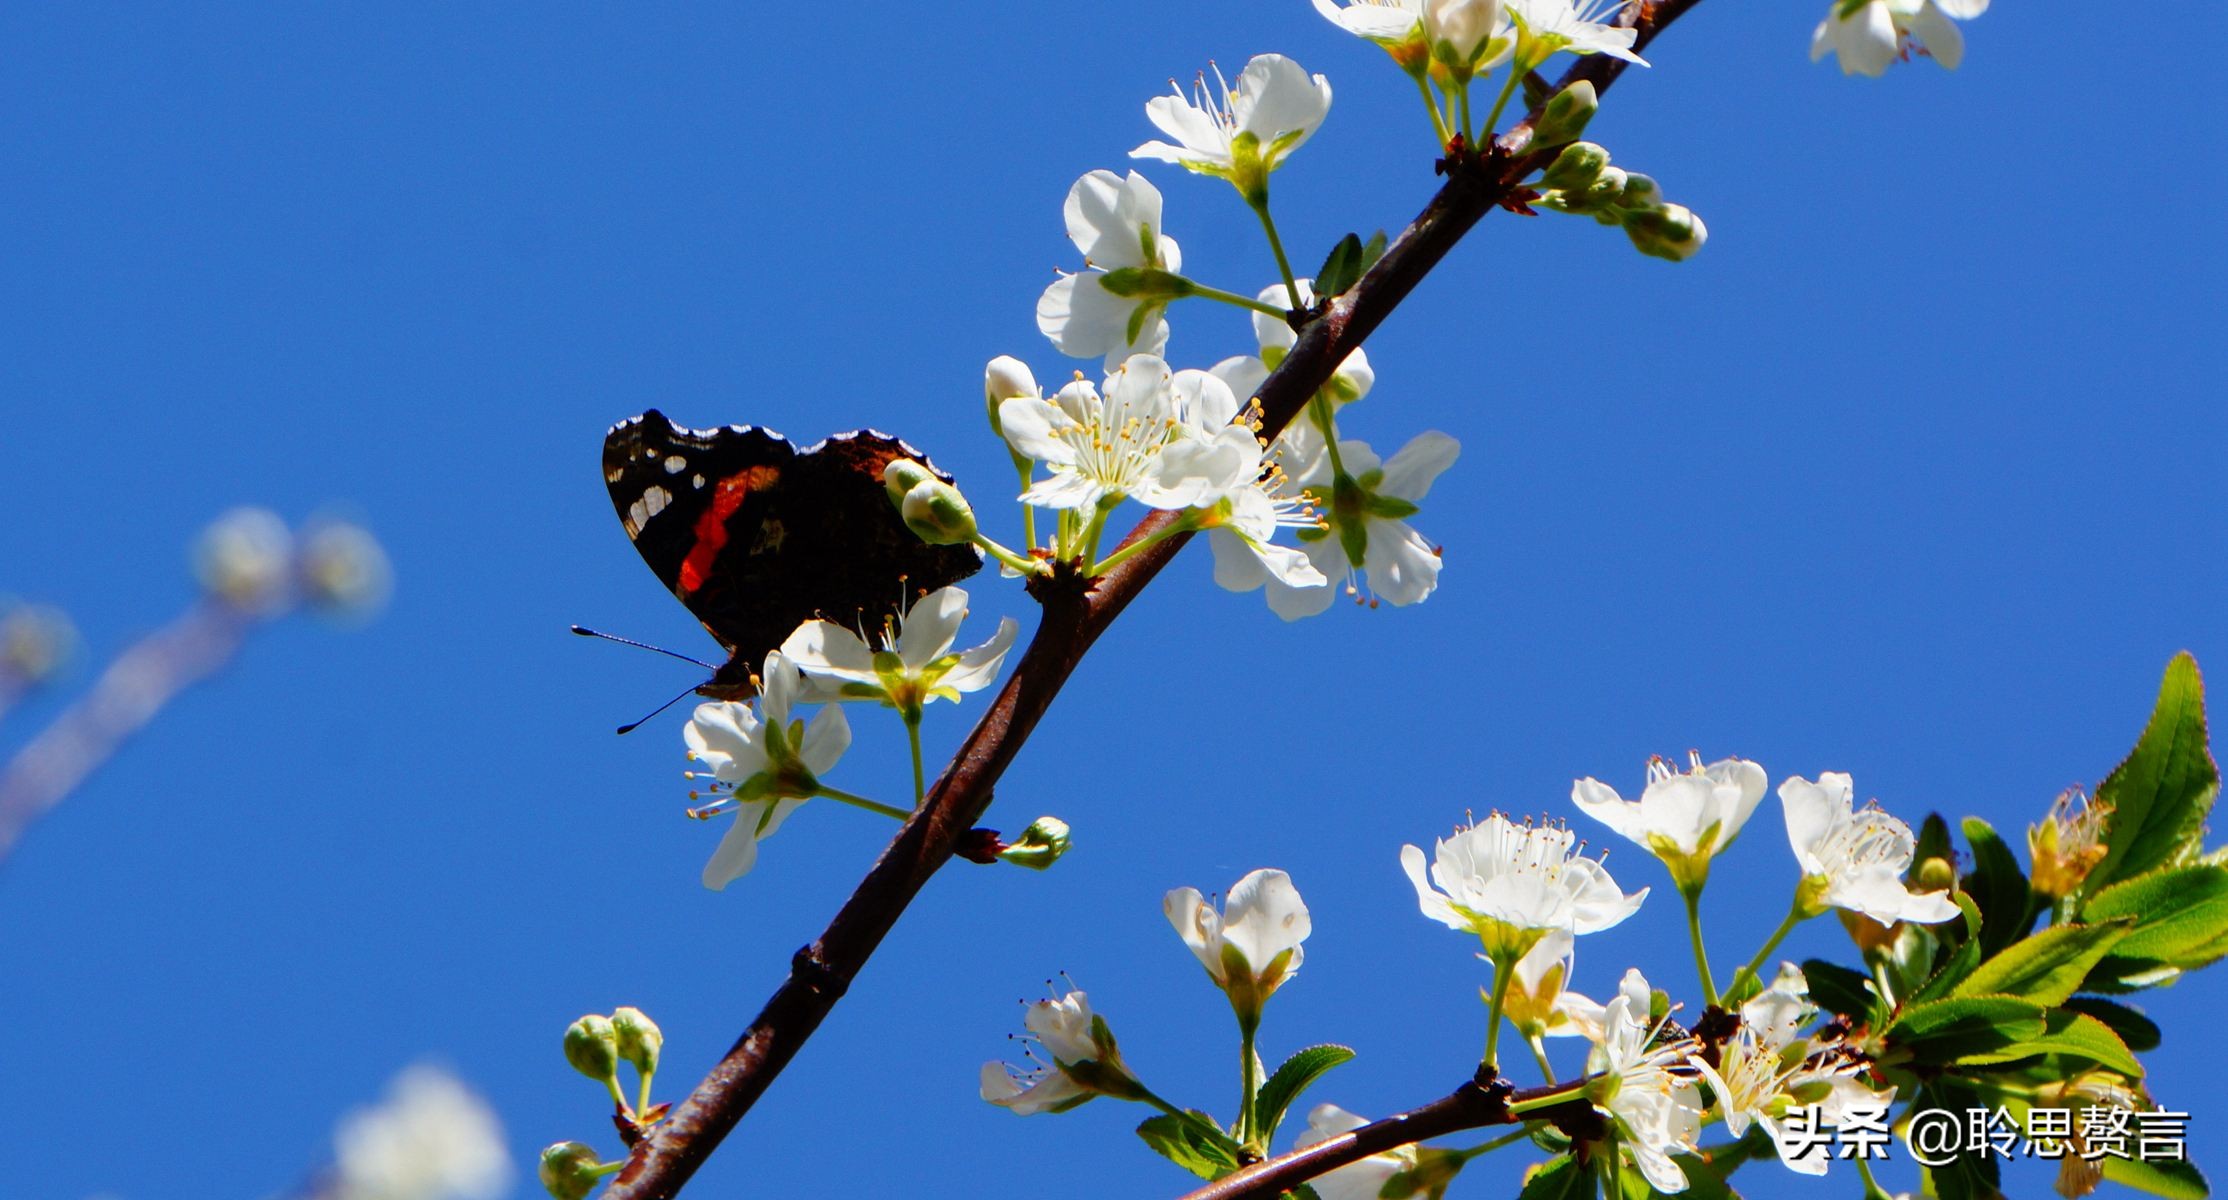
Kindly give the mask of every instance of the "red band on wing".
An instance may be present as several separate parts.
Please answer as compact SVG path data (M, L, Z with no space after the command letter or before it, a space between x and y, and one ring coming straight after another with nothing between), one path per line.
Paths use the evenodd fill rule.
M718 481L712 502L695 523L691 548L678 571L678 589L683 596L693 594L708 578L715 560L728 541L728 522L753 489L767 488L779 478L779 468L774 466L751 467Z

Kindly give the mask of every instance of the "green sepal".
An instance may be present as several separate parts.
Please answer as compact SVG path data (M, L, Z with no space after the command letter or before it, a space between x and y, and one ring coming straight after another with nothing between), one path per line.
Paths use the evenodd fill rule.
M2024 939L1985 961L1953 989L1956 996L2012 995L2046 1006L2058 1006L2080 989L2094 966L2129 934L2130 925L2122 920L2106 924L2054 926Z
M1304 1048L1291 1055L1272 1073L1256 1095L1254 1127L1263 1140L1272 1140L1291 1106L1303 1092L1330 1070L1353 1059L1356 1053L1349 1047L1333 1044L1322 1044Z
M1963 937L1944 961L1909 998L1913 1002L1931 1000L1952 994L1979 967L1982 957L1982 944L1978 935L1983 923L1983 916L1977 903L1967 894L1959 892L1952 896L1963 917Z
M1235 1141L1217 1130L1212 1119L1201 1113L1193 1112L1190 1119L1166 1114L1146 1119L1135 1131L1154 1151L1201 1179L1216 1180L1238 1169L1242 1150Z
M2112 808L2100 837L2109 850L2085 881L2091 893L2174 861L2197 846L2206 816L2219 790L2219 772L2208 750L2202 683L2195 660L2184 651L2168 664L2151 718L2132 752L2098 787L2095 800Z

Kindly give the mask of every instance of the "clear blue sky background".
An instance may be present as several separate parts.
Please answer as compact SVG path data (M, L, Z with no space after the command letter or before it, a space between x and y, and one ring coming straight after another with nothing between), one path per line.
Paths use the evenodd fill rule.
M980 419L981 364L1006 351L1063 375L1031 314L1054 265L1073 265L1058 213L1069 182L1151 136L1140 106L1172 76L1282 50L1335 82L1330 122L1275 181L1288 239L1311 261L1345 229L1398 228L1432 191L1426 131L1404 78L1299 3L799 6L16 6L0 14L0 229L4 229L0 588L69 608L96 663L191 600L184 545L226 506L354 507L391 547L400 586L384 620L350 634L299 621L270 631L38 829L0 877L0 1002L13 1032L0 1090L13 1197L270 1195L319 1163L334 1119L416 1058L446 1060L494 1099L519 1155L572 1136L614 1146L595 1089L564 1066L557 1035L574 1015L634 1002L664 1023L673 1097L729 1042L877 852L886 831L865 813L814 806L786 826L756 874L721 895L695 881L718 830L685 820L679 716L619 740L609 732L688 681L678 664L565 635L580 620L701 653L709 643L628 548L596 471L605 425L653 404L690 423L761 422L803 439L867 424L904 433L957 473L1001 532L1009 466ZM2064 785L2098 780L2134 740L2171 652L2228 664L2220 535L2222 86L2220 7L2174 5L2170 39L2129 46L2113 18L2013 3L1972 24L1962 72L1920 63L1867 82L1805 58L1822 1L1709 0L1614 92L1593 134L1709 220L1708 250L1675 267L1578 218L1491 216L1369 347L1381 382L1348 426L1386 451L1434 426L1466 447L1417 524L1447 548L1443 589L1427 605L1282 624L1188 553L1101 644L1000 790L995 826L1053 811L1075 824L1077 851L1051 875L957 866L938 879L805 1054L699 1181L704 1195L1173 1196L1186 1179L1135 1144L1124 1105L1021 1121L975 1100L976 1073L1055 971L1082 982L1157 1089L1220 1110L1234 1090L1228 1015L1158 911L1163 891L1285 866L1315 911L1306 969L1270 1009L1268 1053L1335 1038L1361 1051L1317 1096L1374 1115L1434 1097L1467 1074L1483 1030L1473 946L1419 917L1395 856L1477 810L1564 813L1577 775L1636 789L1648 754L1748 755L1779 777L1839 768L1911 821L1936 808L2021 830ZM2171 1041L2154 1059L2159 1096L2192 1111L2199 1160L2228 1166L2217 1105L2219 979L2200 977L2153 999ZM1228 187L1152 167L1194 274L1248 292L1269 279L1265 246ZM1705 901L1722 959L1744 958L1781 913L1795 872L1769 800ZM1612 870L1659 893L1634 921L1579 948L1580 985L1602 995L1628 963L1692 992L1676 906L1655 863L1619 846ZM900 729L862 710L841 786L895 797L905 784ZM1242 313L1179 309L1171 356L1199 367L1248 346ZM981 625L1032 604L988 575L975 588ZM982 706L936 712L932 745L948 749ZM12 716L0 743L20 743L60 698ZM1839 929L1819 921L1791 949L1841 953ZM1457 1187L1502 1196L1514 1162ZM1751 1194L1790 1195L1794 1178L1763 1171Z

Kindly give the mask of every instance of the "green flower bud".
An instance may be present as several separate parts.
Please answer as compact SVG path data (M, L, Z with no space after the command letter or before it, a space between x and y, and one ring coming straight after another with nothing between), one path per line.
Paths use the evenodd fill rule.
M1607 150L1595 143L1577 142L1566 147L1544 174L1540 182L1543 190L1563 190L1574 191L1590 186L1610 163L1610 156Z
M1056 817L1042 816L1027 827L1016 841L998 853L997 858L1012 864L1039 870L1048 868L1068 851L1070 840L1070 826Z
M584 1143L573 1141L553 1144L542 1151L539 1162L538 1176L546 1191L557 1200L584 1200L604 1175L596 1151Z
M1580 81L1556 93L1545 105L1540 121L1534 126L1531 146L1543 148L1573 141L1581 136L1598 108L1598 96L1595 86L1589 81Z
M616 1036L616 1048L619 1057L630 1064L645 1077L656 1074L662 1043L662 1033L657 1024L638 1008L624 1005L611 1013L610 1022Z
M883 475L886 493L894 507L902 508L906 495L917 486L935 480L936 476L927 468L918 462L908 459L895 459L886 466Z
M564 1051L567 1061L579 1072L591 1079L607 1083L615 1079L619 1059L617 1035L610 1018L592 1014L580 1018L567 1029L564 1036Z
M1633 172L1627 174L1625 187L1617 202L1620 207L1628 209L1645 209L1662 207L1664 202L1661 190L1654 178L1641 173Z
M1916 873L1914 890L1918 892L1945 892L1951 890L1955 882L1955 869L1949 861L1939 856L1931 856L1920 863Z
M1708 234L1702 220L1682 205L1668 204L1661 207L1627 213L1623 223L1629 238L1642 253L1672 261L1683 261L1701 249Z
M1629 179L1628 172L1613 166L1604 166L1592 183L1577 193L1580 207L1587 210L1599 210L1615 206L1623 194Z
M971 543L977 531L976 519L968 503L958 489L953 485L931 478L906 492L899 504L899 511L908 528L929 545L950 545Z

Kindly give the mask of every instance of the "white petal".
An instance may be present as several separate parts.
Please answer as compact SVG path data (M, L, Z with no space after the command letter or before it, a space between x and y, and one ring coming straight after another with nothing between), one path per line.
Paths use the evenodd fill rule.
M1212 434L1235 421L1240 408L1240 401L1233 388L1215 373L1193 369L1175 372L1172 382L1172 392L1178 417L1186 423Z
M1643 841L1645 832L1635 806L1623 800L1613 788L1589 776L1574 783L1571 798L1575 806L1583 813L1607 826L1614 832L1636 842Z
M1820 868L1815 849L1836 824L1848 820L1853 784L1851 777L1845 774L1828 772L1821 774L1817 783L1797 777L1786 779L1778 789L1791 848L1807 873Z
M1217 527L1209 531L1209 543L1213 558L1213 577L1216 584L1226 590L1242 593L1262 586L1267 577L1265 565L1239 533L1227 527Z
M1417 894L1420 911L1426 916L1456 930L1469 931L1471 927L1469 920L1454 909L1446 896L1429 885L1425 875L1425 856L1421 849L1413 845L1404 845L1400 855L1401 865Z
M822 708L806 727L799 756L807 768L816 775L830 771L851 743L851 734L844 711L840 706L829 705Z
M1209 372L1222 382L1240 404L1253 398L1269 374L1261 359L1250 354L1223 359L1212 368Z
M917 600L906 613L900 627L897 651L906 668L916 671L949 652L967 610L968 594L957 586L947 586Z
M1338 590L1327 577L1323 586L1291 586L1272 576L1265 584L1265 597L1273 613L1288 622L1321 614L1329 608ZM1319 568L1321 564L1310 557L1310 561Z
M1311 918L1302 898L1286 872L1266 868L1249 873L1233 886L1225 902L1223 938L1238 949L1257 972L1280 954L1291 952L1287 972L1297 971L1302 958L1301 944L1311 931Z
M1438 431L1427 431L1412 439L1384 465L1383 479L1377 488L1378 493L1418 503L1425 498L1436 478L1455 462L1460 452L1459 441ZM1349 461L1348 470L1358 474L1359 470Z
M991 639L962 653L958 663L941 678L940 685L961 692L971 692L979 690L993 682L999 673L1004 659L1016 639L1019 625L1012 617L1004 617Z
M1068 235L1088 262L1103 269L1146 266L1139 226L1141 222L1158 229L1161 196L1142 176L1131 171L1127 180L1111 171L1096 170L1080 178L1071 189L1063 208Z
M1117 296L1102 286L1103 275L1095 270L1057 278L1040 297L1037 308L1038 329L1065 355L1081 358L1097 357L1129 346L1128 325L1139 304L1135 299ZM1141 339L1148 331L1140 330Z
M1042 394L1032 372L1026 363L1012 356L1001 355L989 361L985 370L985 398L994 405L999 401L1016 397L1036 397Z
M826 621L814 620L800 625L783 643L779 650L807 676L809 701L837 699L844 681L878 685L879 679L873 668L873 653L854 632Z
M1018 397L1003 401L999 407L1000 424L1005 439L1015 451L1037 462L1052 465L1070 464L1076 459L1073 448L1056 433L1074 426L1074 419L1054 403L1034 397Z
M1431 545L1403 521L1369 520L1365 567L1370 588L1379 598L1396 606L1405 606L1425 600L1435 588L1443 562Z
M1265 54L1251 59L1234 88L1232 111L1241 131L1255 133L1266 152L1274 140L1295 134L1284 149L1286 153L1304 143L1323 122L1331 103L1331 89L1322 75L1310 76L1298 63L1281 55Z
M1925 47L1928 54L1944 68L1954 70L1961 64L1963 55L1963 36L1958 27L1931 0L1906 21L1911 34Z

